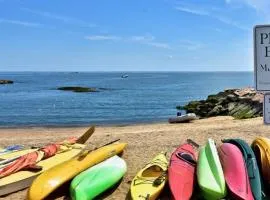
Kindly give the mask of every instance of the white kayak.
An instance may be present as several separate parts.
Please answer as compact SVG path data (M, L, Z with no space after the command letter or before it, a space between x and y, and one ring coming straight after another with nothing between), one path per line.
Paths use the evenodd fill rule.
M169 123L180 123L189 122L193 120L197 119L197 118L196 114L192 113L188 113L188 114L183 115L172 118L169 118Z

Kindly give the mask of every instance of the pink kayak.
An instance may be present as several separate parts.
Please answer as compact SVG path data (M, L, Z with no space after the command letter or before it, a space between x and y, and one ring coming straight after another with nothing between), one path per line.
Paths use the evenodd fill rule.
M220 159L224 173L226 183L230 191L233 198L233 199L240 200L254 200L254 199L252 194L246 167L245 164L242 154L238 147L232 144L228 143L223 143L218 149L218 151Z
M196 155L195 152L194 148L189 144L184 144L180 146L179 146L173 153L170 160L170 163L168 171L169 181L169 186L174 200L188 200L191 198L193 191L195 180Z

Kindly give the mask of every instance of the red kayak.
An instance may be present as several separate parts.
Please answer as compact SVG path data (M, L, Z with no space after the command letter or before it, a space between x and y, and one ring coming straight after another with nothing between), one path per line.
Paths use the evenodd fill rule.
M223 143L218 149L218 151L220 159L224 173L226 183L230 191L233 198L233 199L240 200L254 200L251 190L249 179L247 171L243 157L241 152L237 146L229 143Z
M173 153L170 160L170 163L168 171L170 189L174 200L188 200L191 198L193 191L195 180L196 155L193 146L189 144L184 144L180 146L173 152Z

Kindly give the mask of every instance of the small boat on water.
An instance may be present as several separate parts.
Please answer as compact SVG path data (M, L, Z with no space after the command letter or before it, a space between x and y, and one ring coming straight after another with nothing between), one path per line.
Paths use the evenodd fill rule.
M169 123L182 123L189 122L193 120L197 119L197 118L196 114L192 113L188 113L188 114L183 115L171 118L168 119Z
M123 78L128 78L128 74L124 74L120 77Z

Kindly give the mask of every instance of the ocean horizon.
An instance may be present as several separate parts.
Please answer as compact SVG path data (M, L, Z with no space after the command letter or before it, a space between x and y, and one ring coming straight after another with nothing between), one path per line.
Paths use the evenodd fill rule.
M144 123L165 122L170 117L176 115L176 106L185 104L192 100L198 100L205 99L208 95L213 94L228 88L234 88L253 87L253 73L249 71L244 72L240 71L232 72L202 72L174 71L167 72L163 71L153 72L148 71L140 72L135 71L93 72L70 71L62 72L32 72L0 72L0 79L9 79L14 81L14 84L0 85L0 127L23 127L46 126L83 126L91 124L102 125L122 125ZM57 90L57 88L65 86L78 86L85 87L104 88L100 92L88 93L78 93ZM122 78L122 74L128 74L128 78Z

